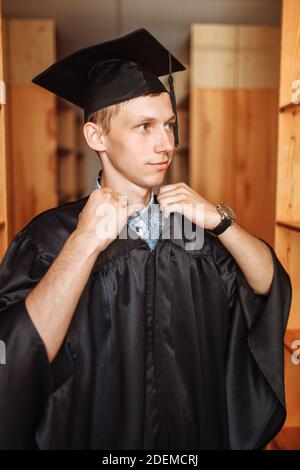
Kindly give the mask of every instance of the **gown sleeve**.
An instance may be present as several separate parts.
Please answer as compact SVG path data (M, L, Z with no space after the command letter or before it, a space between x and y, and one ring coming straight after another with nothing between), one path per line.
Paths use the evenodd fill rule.
M43 256L28 233L23 230L17 234L5 254L0 267L0 339L4 345L5 357L1 360L0 372L0 449L27 449L36 447L35 443L34 434L41 417L52 386L52 378L51 369L45 347L26 309L25 298L46 272L50 263L48 258Z
M290 278L279 261L273 249L266 241L261 239L269 248L271 252L274 266L274 272L271 286L269 292L265 295L259 295L250 286L238 265L225 247L217 239L214 250L215 262L227 294L230 313L230 326L227 345L226 366L226 383L229 436L231 449L262 449L279 431L283 425L286 415L286 410L284 384L284 338L291 302L292 291Z

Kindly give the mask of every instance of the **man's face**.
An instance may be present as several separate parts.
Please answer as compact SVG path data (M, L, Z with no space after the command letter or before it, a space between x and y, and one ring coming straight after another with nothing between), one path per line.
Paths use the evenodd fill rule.
M174 150L174 139L173 126L176 119L173 112L169 94L165 92L157 96L143 96L130 100L122 106L119 112L111 118L109 133L104 136L107 153L106 165L108 169L112 166L122 177L142 187L147 188L162 185L167 169L171 162ZM162 162L166 164L157 165Z

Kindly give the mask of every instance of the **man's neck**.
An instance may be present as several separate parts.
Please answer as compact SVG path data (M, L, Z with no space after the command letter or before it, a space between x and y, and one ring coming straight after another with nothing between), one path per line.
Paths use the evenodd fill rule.
M102 169L100 181L101 187L108 187L117 192L128 197L129 202L132 204L147 206L151 200L152 192L152 188L144 188L140 187L133 183L120 179L116 180L115 178L111 178L109 174L106 174Z

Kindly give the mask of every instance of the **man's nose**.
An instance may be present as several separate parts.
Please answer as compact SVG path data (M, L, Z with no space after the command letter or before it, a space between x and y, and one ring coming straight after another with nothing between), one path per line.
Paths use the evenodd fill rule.
M173 150L174 146L174 138L173 133L168 130L163 129L158 132L157 138L155 146L155 150L158 152L163 152L161 151L170 152Z

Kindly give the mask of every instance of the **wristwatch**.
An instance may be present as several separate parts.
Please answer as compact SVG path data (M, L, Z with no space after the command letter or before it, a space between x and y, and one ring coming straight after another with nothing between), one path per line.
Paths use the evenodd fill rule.
M236 219L236 215L234 211L229 207L223 204L218 204L216 207L222 218L221 222L213 229L209 229L208 231L214 235L217 236L223 233L229 226L233 224Z

